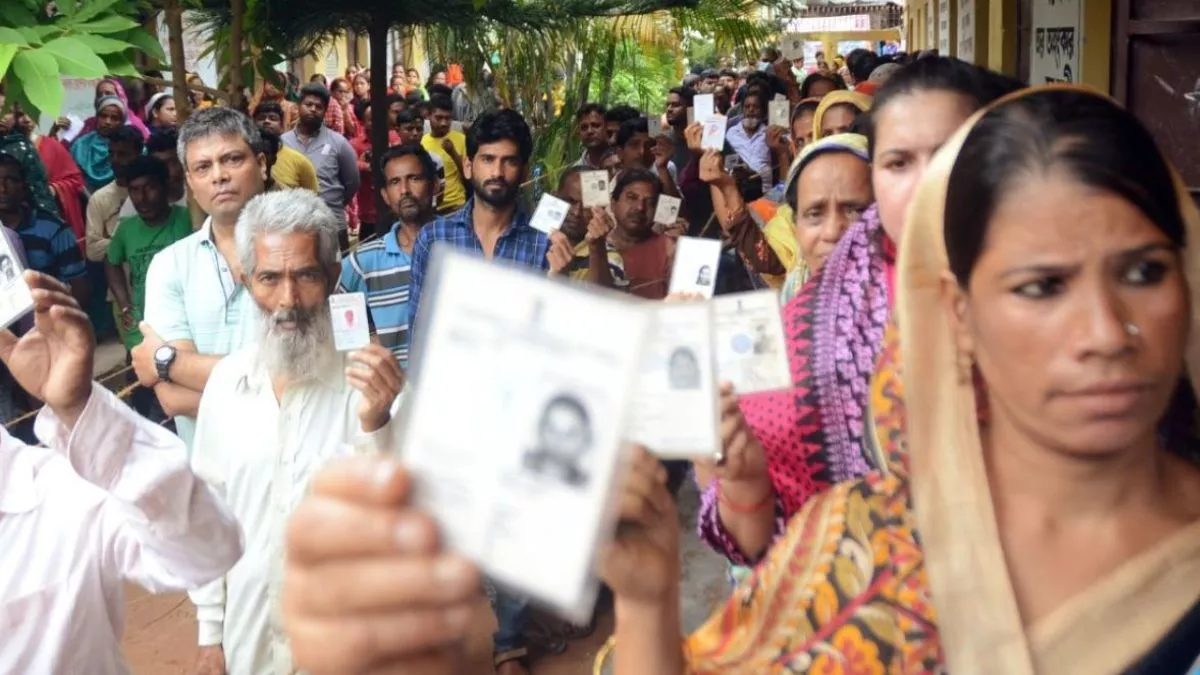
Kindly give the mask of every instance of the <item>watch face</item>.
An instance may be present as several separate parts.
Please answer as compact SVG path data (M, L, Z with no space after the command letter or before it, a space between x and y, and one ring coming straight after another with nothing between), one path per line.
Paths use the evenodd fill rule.
M155 361L164 362L170 359L174 352L173 348L168 345L163 345L156 349L154 355Z

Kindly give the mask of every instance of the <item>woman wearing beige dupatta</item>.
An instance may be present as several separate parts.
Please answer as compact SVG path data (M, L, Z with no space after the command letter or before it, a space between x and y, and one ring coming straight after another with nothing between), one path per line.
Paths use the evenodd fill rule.
M907 444L890 442L888 469L836 487L809 502L726 606L679 648L677 522L652 458L639 456L623 502L626 525L605 561L605 579L616 595L616 673L989 673L1016 675L1079 673L1184 673L1200 655L1200 474L1196 464L1162 448L1180 446L1161 434L1169 401L1183 394L1195 413L1191 390L1179 383L1186 348L1195 365L1200 334L1189 328L1200 314L1187 283L1200 283L1200 247L1181 248L1200 236L1200 217L1140 123L1107 99L1081 89L1039 88L1005 99L976 116L938 153L913 202L901 246L898 315L903 381ZM882 390L895 400L900 380ZM894 414L875 423L896 424Z

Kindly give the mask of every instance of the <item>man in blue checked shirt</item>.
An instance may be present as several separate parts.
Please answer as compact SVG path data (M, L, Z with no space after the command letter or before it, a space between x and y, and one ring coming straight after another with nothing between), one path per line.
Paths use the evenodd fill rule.
M410 296L414 247L424 226L434 217L433 203L439 188L436 167L430 154L417 143L392 146L379 160L385 180L381 192L392 213L399 217L390 230L377 238L362 244L342 260L342 269L338 284L338 292L361 292L365 294L370 317L381 345L391 350L403 368L407 368L410 336Z
M429 272L431 248L436 241L447 242L459 250L475 252L489 259L502 259L558 275L570 261L570 255L557 257L553 267L548 258L550 238L529 225L529 216L518 209L519 188L527 173L528 163L533 151L533 140L529 127L520 114L510 109L482 114L467 134L467 158L463 168L475 194L460 211L438 219L421 230L414 247L411 269L410 324L419 321L418 310L423 283ZM526 664L527 646L522 634L529 620L528 601L498 591L495 604L498 628L494 636L494 659L497 675L528 675Z

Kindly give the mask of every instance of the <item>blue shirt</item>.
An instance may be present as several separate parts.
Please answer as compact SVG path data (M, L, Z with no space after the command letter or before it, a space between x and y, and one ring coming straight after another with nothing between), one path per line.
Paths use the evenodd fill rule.
M16 232L21 241L29 268L52 276L61 281L66 282L82 277L86 274L86 264L72 230L60 221L37 211L30 210Z
M370 316L381 345L391 350L403 368L407 367L410 339L409 316L412 256L400 247L398 237L401 225L398 221L385 236L373 240L357 248L342 260L342 269L337 288L337 292L361 292L365 294Z
M483 256L483 247L474 230L472 218L474 203L473 197L460 211L438 218L422 229L414 246L411 275L410 328L419 319L418 310L423 283L428 274L431 249L435 242L445 242L460 251L473 252ZM493 254L494 259L511 261L531 268L549 270L549 264L546 258L550 243L547 235L529 226L529 216L518 208L509 227L497 240Z

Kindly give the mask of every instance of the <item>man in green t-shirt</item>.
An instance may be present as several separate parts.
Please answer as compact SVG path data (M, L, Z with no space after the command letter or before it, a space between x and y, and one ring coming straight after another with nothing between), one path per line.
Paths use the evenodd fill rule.
M170 204L169 169L162 160L152 156L144 156L137 159L127 170L127 181L129 196L137 215L122 219L111 239L107 253L106 276L119 313L118 318L125 330L124 339L127 350L142 342L143 337L137 327L144 313L146 275L152 259L160 251L193 233L191 221L187 208Z

